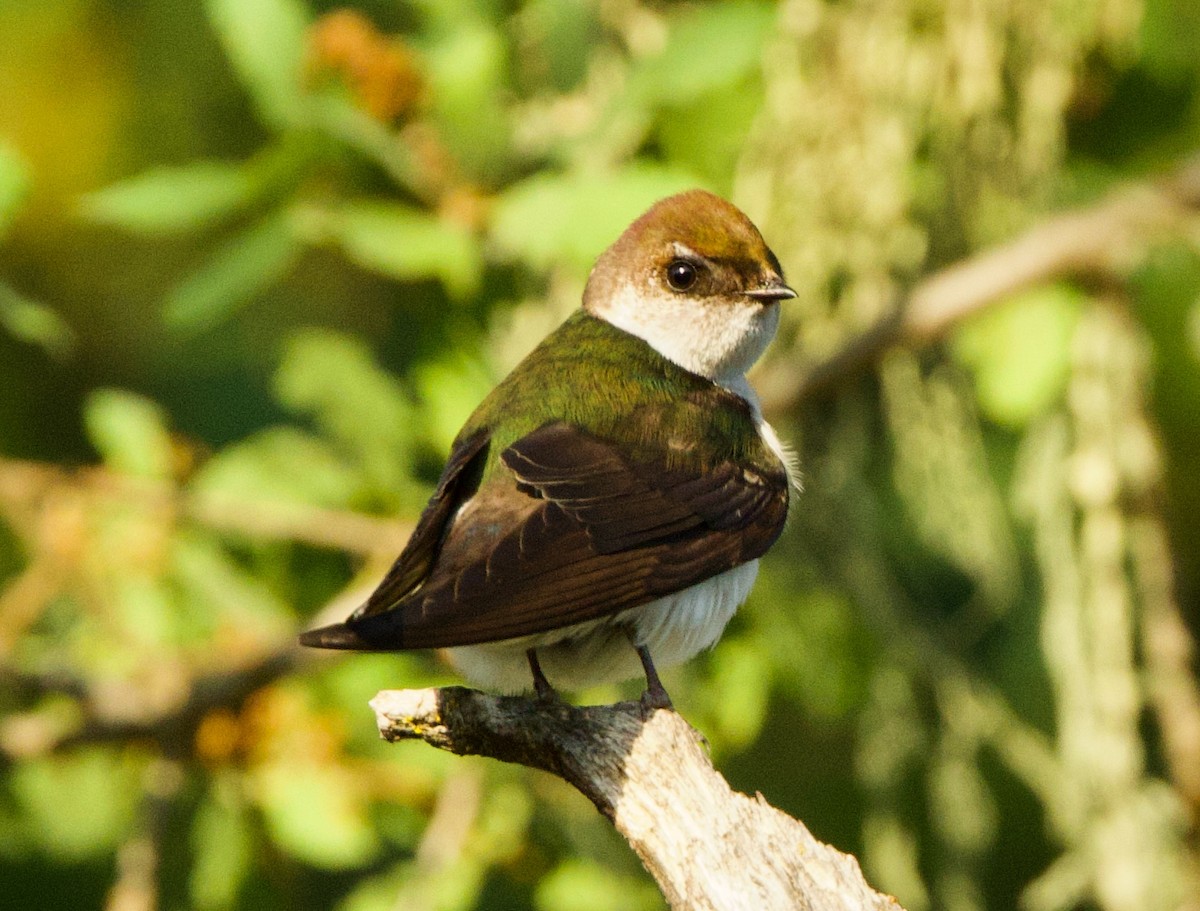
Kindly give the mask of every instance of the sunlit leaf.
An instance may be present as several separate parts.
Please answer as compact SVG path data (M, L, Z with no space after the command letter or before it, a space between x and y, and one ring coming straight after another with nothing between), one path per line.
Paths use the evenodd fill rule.
M308 24L308 12L299 0L204 0L208 17L235 69L256 102L265 120L276 127L296 125L301 118L303 100L301 80Z
M170 325L181 330L196 331L210 327L224 319L283 277L291 266L300 248L286 218L273 216L236 235L222 245L194 272L169 293L164 303L164 319Z
M477 179L489 183L496 182L503 177L512 153L509 116L501 101L508 90L508 62L510 53L502 30L494 24L469 17L460 17L454 27L443 32L425 49L423 57L429 82L429 96L441 136L453 153L458 164Z
M952 351L974 373L978 400L982 411L992 420L1011 427L1020 427L1045 410L1063 394L1069 371L1069 341L1085 304L1085 296L1071 285L1059 284L1029 291L1002 305L993 307L965 322L953 337Z
M7 284L0 282L0 325L15 338L41 347L56 358L64 358L73 350L76 340L75 333L60 315L49 307L19 294Z
M744 80L706 93L686 103L665 108L659 116L656 136L668 159L677 165L686 167L710 181L721 191L728 189L751 127L762 107L763 97L761 82L753 79Z
M28 194L30 183L28 169L24 161L15 148L0 138L0 238L3 238L5 230L14 217Z
M1187 322L1188 337L1191 347L1192 355L1195 360L1200 361L1200 301L1198 301L1190 307Z
M125 838L133 819L135 806L140 792L137 770L122 762L109 750L87 749L24 762L7 771L11 792L26 821L26 830L47 853L60 860L76 862L106 857Z
M203 465L192 480L189 488L199 498L209 497L226 501L300 503L329 507L345 507L362 485L361 475L333 451L327 442L295 428L274 426L224 448Z
M194 907L202 911L220 911L234 906L241 886L251 866L253 839L245 809L227 789L221 788L222 780L218 779L196 812L191 831L192 865L189 875L189 889Z
M501 786L495 786L489 789L478 821L477 850L487 856L498 860L511 861L518 856L524 843L533 813L533 803L529 790L514 783Z
M481 362L456 351L448 351L442 359L420 366L416 372L416 380L422 407L424 433L438 453L448 453L455 437L470 415L489 392L495 380Z
M749 73L760 67L764 40L777 14L773 5L755 2L699 4L672 18L668 40L661 54L648 58L631 76L630 95L650 103L680 104L694 100L711 91L736 85Z
M336 767L301 761L268 767L259 771L257 794L272 838L284 850L305 862L328 869L345 869L360 866L370 860L379 848L369 817L368 807L353 779Z
M174 580L181 590L180 607L192 607L192 611L176 609L177 621L191 620L197 634L209 636L218 619L216 609L220 609L220 621L237 625L238 633L250 641L268 642L286 636L294 623L294 615L289 606L266 582L260 575L248 570L231 557L212 535L181 531L175 539L171 567L174 571ZM242 508L261 509L265 508L251 499Z
M310 414L329 435L356 457L367 477L380 493L387 492L390 498L417 490L408 475L411 445L418 431L414 425L415 409L395 378L377 366L364 342L328 330L301 330L290 338L274 381L278 400L294 411Z
M144 397L124 390L112 389L98 389L89 394L84 407L84 424L89 438L107 465L121 472L142 477L165 478L170 476L172 467L172 447L165 416L159 405Z
M535 893L535 907L540 911L636 911L662 908L662 897L648 881L619 874L585 857L565 860L538 883Z
M404 281L438 278L452 295L462 298L477 292L482 270L482 257L477 238L465 228L416 209L396 203L364 200L350 203L338 209L324 213L313 213L326 234L339 244L350 259L365 268Z
M733 748L746 746L758 735L765 717L770 690L771 662L766 661L756 645L742 640L727 638L713 656L715 674L709 692L718 695L707 708L718 726L721 739Z
M407 861L396 865L393 869L382 875L366 878L356 884L352 890L337 906L337 911L394 911L397 907L397 894L412 877L415 865L412 861Z
M115 576L112 581L112 598L115 618L119 621L124 640L132 649L115 651L109 669L114 672L131 673L139 662L136 655L138 649L158 649L178 645L182 640L179 616L174 592L160 575L139 570L140 566ZM130 542L131 547L143 543L133 538Z
M498 246L506 253L524 259L536 268L544 269L553 264L569 265L582 273L588 269L597 255L616 239L628 224L654 202L666 196L697 185L696 179L687 173L649 165L633 165L615 173L604 175L542 174L512 186L501 196L492 212L491 232Z
M751 599L756 632L753 642L761 658L778 671L774 680L813 716L831 719L843 718L860 708L865 697L865 682L870 665L868 640L858 623L853 605L837 592L821 589L799 592L795 577L777 560L766 559ZM714 654L714 660L720 661L719 647Z
M928 785L932 819L943 838L950 844L962 850L981 856L989 850L996 839L999 813L994 798L973 756L935 753L935 760L930 771Z
M256 183L244 165L209 161L200 161L180 166L156 168L89 194L81 202L82 214L93 221L147 234L187 230L206 225L235 212L252 198Z

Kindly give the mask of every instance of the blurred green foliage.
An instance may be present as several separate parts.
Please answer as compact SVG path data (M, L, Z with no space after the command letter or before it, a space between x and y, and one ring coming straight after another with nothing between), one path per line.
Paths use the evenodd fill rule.
M733 197L760 224L798 291L762 378L784 402L799 377L879 318L925 274L1130 182L1177 167L1200 143L1200 12L1186 0L643 2L636 0L370 0L351 8L303 0L0 2L0 690L0 880L13 903L43 908L648 910L663 904L635 858L587 804L557 779L377 739L365 703L378 689L452 681L433 655L299 657L295 630L348 612L401 547L461 422L497 379L576 305L592 259L654 199L696 184ZM667 685L736 788L759 792L862 861L870 880L914 910L1184 909L1199 896L1200 719L1194 654L1200 598L1200 479L1191 465L1200 437L1200 224L1193 211L1163 234L1128 237L1119 262L1073 268L959 324L945 343L891 351L864 377L848 375L831 396L770 417L800 451L806 487L750 601L714 652L668 674ZM634 685L579 694L589 701L633 694Z

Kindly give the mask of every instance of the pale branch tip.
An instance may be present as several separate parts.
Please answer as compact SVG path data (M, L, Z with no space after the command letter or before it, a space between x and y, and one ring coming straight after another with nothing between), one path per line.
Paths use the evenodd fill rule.
M457 754L486 756L547 771L568 781L610 819L656 880L675 911L756 911L774 909L903 911L895 899L877 892L866 883L856 859L816 840L803 824L769 805L759 794L752 798L734 791L712 765L702 736L673 710L648 708L640 702L580 707L555 699L490 695L458 686L438 689L382 691L371 702L382 737L390 741L417 739Z

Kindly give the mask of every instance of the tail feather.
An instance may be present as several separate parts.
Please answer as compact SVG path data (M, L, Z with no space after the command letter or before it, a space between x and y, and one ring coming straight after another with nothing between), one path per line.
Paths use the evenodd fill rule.
M301 645L309 647L331 649L369 651L382 651L389 650L387 645L364 637L356 628L344 623L338 623L300 633L299 640Z

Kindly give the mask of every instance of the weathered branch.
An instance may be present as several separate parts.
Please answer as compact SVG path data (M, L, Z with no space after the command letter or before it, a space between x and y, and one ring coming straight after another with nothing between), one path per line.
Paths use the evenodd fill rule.
M248 502L240 497L195 494L168 481L134 477L98 465L71 469L46 463L0 458L0 512L15 520L23 517L25 525L36 525L30 518L39 514L50 496L65 495L136 504L147 509L165 509L213 530L259 540L288 540L355 554L395 553L404 545L413 524L359 513L279 501Z
M647 711L638 701L583 708L545 699L494 696L457 686L439 689L383 691L371 701L382 736L387 740L416 739L458 754L482 755L543 770L563 778L591 800L622 834L653 875L674 911L758 911L774 909L903 911L897 902L867 886L856 859L816 840L802 823L773 808L759 795L752 798L733 791L709 760L700 735L672 710Z
M83 719L77 724L64 729L57 720L33 716L9 717L0 728L0 758L15 759L68 749L86 744L144 740L157 742L168 755L190 748L191 738L207 713L217 708L238 709L254 692L289 674L310 657L291 641L246 666L205 674L193 681L185 700L162 712L141 712L144 699L134 690L97 699L86 680L59 673L31 674L0 665L0 683L14 692L65 693L77 697Z
M1022 290L1061 277L1108 273L1128 259L1130 252L1161 233L1178 227L1184 218L1195 216L1200 207L1200 158L1193 158L1163 179L1118 188L1091 206L1053 216L1012 240L955 263L922 279L889 313L826 361L800 372L795 365L777 362L759 373L756 381L766 413L779 414L840 388L846 380L876 361L889 347L899 344L926 345L938 340L963 319Z

